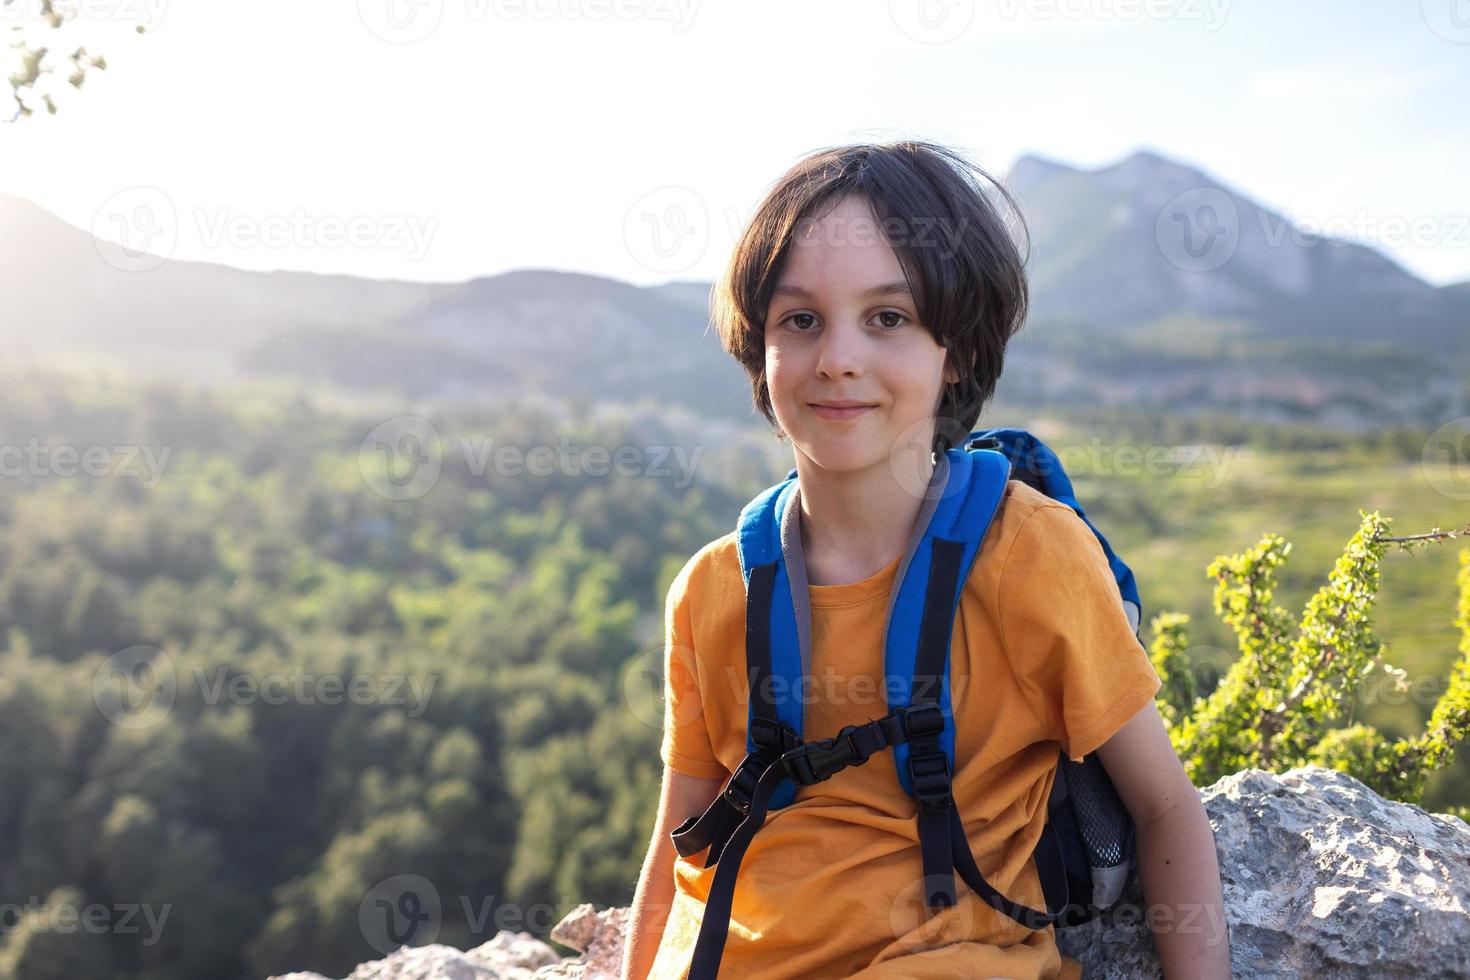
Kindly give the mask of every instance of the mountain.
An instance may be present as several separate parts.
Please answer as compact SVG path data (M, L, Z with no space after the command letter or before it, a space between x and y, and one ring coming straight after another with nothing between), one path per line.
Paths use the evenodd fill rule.
M158 347L236 351L280 331L313 325L349 325L406 312L418 304L421 285L305 272L253 272L216 264L169 259L145 271L128 271L139 266L137 258L116 245L71 226L29 200L0 194L0 296L4 297L6 315L0 322L0 346L16 351L82 347L103 352Z
M1150 411L1222 410L1253 419L1307 421L1360 429L1395 423L1425 425L1470 412L1470 281L1435 289L1367 246L1320 239L1198 169L1142 149L1110 165L1088 170L1036 155L1022 156L1004 179L1017 196L1030 230L1031 317L1010 353L997 397L1017 408L1111 405ZM572 410L640 403L725 432L753 425L748 379L718 343L709 320L710 282L683 280L646 288L582 273L531 268L459 283L426 284L296 272L252 272L206 262L141 257L65 223L32 202L0 194L0 355L90 358L192 380L280 377L354 393L427 399L536 399L570 403Z
M1470 279L1463 282L1447 285L1440 288L1440 293L1462 323L1470 321Z
M422 305L398 319L395 329L427 344L451 348L509 371L519 387L538 392L576 392L596 400L682 404L721 418L743 418L751 414L749 387L744 372L721 348L709 324L702 300L696 306L687 290L635 286L604 277L547 270L522 270L460 284L433 287Z
M1184 313L1247 323L1261 336L1357 343L1387 341L1424 349L1470 353L1464 305L1365 245L1317 236L1198 169L1142 149L1113 164L1087 171L1031 155L1021 157L1004 180L1017 195L1034 241L1028 270L1036 299L1033 314L1037 320L1064 320L1104 327L1126 327Z
M267 375L328 382L353 390L386 389L410 396L482 398L585 395L588 399L695 406L704 415L743 422L751 412L746 376L707 330L707 284L688 283L642 288L603 277L530 269L456 284L427 284L297 272L253 272L210 263L170 259L139 271L138 257L63 222L31 201L0 194L0 296L4 297L0 350L4 355L86 355L196 379Z
M1004 179L1021 207L1032 241L1027 269L1034 299L1027 328L1018 339L999 392L1042 404L1109 405L1161 410L1211 408L1262 420L1315 422L1354 429L1400 424L1433 426L1470 408L1470 288L1465 284L1436 289L1367 246L1314 235L1200 170L1143 149L1107 166L1086 170L1034 155L1022 156Z

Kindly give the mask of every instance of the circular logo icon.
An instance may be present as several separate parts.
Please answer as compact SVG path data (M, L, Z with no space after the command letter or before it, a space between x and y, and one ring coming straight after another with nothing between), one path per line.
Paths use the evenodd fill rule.
M357 6L359 19L369 32L379 39L392 44L410 44L424 39L436 30L442 18L444 10L443 0L358 0Z
M358 459L359 471L364 481L372 491L387 499L400 501L418 498L429 492L437 482L442 470L442 445L436 429L429 420L416 416L399 416L382 423L374 428L360 445Z
M1176 667L1169 680L1160 690L1155 699L1175 706L1186 716L1194 710L1194 701L1207 697L1218 688L1222 674L1221 665L1229 666L1236 656L1216 646L1190 643L1182 654L1184 667ZM1147 641L1140 637L1140 642L1147 648Z
M683 695L671 706L666 695L667 690L664 674L665 655L662 646L642 650L628 661L622 677L622 693L624 702L630 712L642 723L658 731L664 726L667 712L673 711L672 724L682 725L700 716L702 712L702 702L696 684L676 657L673 668L677 673L673 680Z
M358 918L362 935L373 948L384 954L392 953L402 946L419 946L434 942L438 937L442 921L440 894L431 881L423 876L409 873L396 875L382 881L369 890L360 904Z
M699 195L687 187L670 186L651 191L638 199L625 215L623 229L625 244L632 258L649 271L661 274L679 273L690 268L702 258L709 244L710 226L707 207Z
M1427 25L1437 36L1454 43L1465 44L1470 43L1470 0L1421 0L1421 13Z
M1200 187L1183 192L1170 199L1161 210L1156 220L1155 235L1161 254L1172 264L1184 271L1201 272L1218 268L1231 258L1239 245L1240 221L1234 200L1221 189L1210 187Z
M1426 439L1422 454L1422 470L1428 483L1443 496L1456 500L1470 500L1470 416L1463 416L1442 424Z
M932 875L916 879L906 886L890 906L890 932L903 949L911 953L928 952L926 960L942 953L946 947L960 953L963 941L970 939L974 933L977 900L958 875L952 876L956 905L929 910L925 900L932 886L937 887L944 883L942 876Z
M947 455L935 456L933 442L930 438L931 431L936 438L943 434L955 447L963 447L969 432L954 419L949 417L936 418L931 430L930 419L922 419L905 428L894 441L889 451L890 469L900 487L918 500L937 492L941 501L959 491L959 484L947 479L949 464Z
M94 673L92 685L94 702L102 714L113 724L129 729L143 729L153 727L166 719L172 710L176 693L176 678L171 658L155 646L137 645L120 650L107 658Z
M942 44L956 39L968 29L975 16L975 0L889 0L890 18L901 33L915 41L926 44Z
M172 200L160 188L138 185L119 191L105 200L94 213L91 224L94 246L105 263L126 272L145 272L164 264L172 255L178 242L178 216Z

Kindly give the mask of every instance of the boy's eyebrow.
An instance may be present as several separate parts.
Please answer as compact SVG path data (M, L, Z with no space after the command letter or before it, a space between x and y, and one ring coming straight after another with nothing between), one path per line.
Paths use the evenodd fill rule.
M906 295L912 298L911 290L906 282L897 281L876 286L864 292L861 298L868 299L888 295ZM773 298L781 295L803 298L810 298L811 294L801 287L793 284L776 286L772 293Z

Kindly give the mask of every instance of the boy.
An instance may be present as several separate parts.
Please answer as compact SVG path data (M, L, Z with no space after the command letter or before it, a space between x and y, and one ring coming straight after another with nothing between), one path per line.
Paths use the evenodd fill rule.
M938 146L904 143L840 148L808 156L776 184L742 237L719 288L715 314L724 347L748 369L758 409L793 445L799 488L797 516L811 606L811 685L802 692L808 740L885 714L884 613L937 456L968 434L1000 377L1006 343L1024 321L1027 293L1022 260L986 194L966 179L964 159ZM974 854L990 883L1014 902L1046 908L1031 854L1040 836L1060 745L1074 760L1096 750L1136 825L1139 867L1162 964L1169 978L1229 977L1219 874L1210 825L1153 706L1160 683L1129 624L1100 544L1072 509L1013 479L961 592L949 657L955 738L953 794ZM798 791L793 804L770 812L741 863L720 975L734 977L1077 977L1082 966L1057 951L1054 929L1028 930L961 886L954 906L926 911L912 799L900 788L892 762L879 756ZM748 693L744 655L744 588L733 532L701 548L676 576L667 603L665 774L656 826L634 900L623 975L635 979L684 977L716 868L675 856L668 832L709 805L745 754Z

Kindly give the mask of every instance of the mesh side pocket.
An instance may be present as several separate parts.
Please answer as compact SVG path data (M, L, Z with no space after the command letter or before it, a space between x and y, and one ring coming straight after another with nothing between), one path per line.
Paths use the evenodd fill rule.
M1096 755L1084 756L1081 764L1063 758L1071 804L1093 879L1093 901L1099 908L1107 908L1120 897L1133 863L1134 829L1131 818Z

